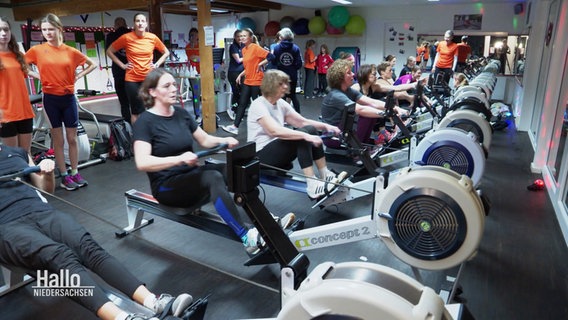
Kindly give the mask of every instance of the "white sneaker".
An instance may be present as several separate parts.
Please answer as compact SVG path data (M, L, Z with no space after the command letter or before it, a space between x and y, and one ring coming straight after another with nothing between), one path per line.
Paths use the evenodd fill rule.
M234 135L238 135L239 130L238 129L236 126L232 125L227 125L229 126L222 126L222 129L225 131Z
M309 198L313 200L318 199L325 195L327 182L323 181L310 179L312 181L307 183L307 194Z
M290 227L294 223L295 219L295 214L293 213L289 213L282 217L277 216L271 213L274 219L280 226L284 230Z
M325 180L333 184L339 184L345 180L348 176L348 173L345 171L340 172L342 173L336 174L330 170L329 169L326 173L326 175Z
M228 117L232 120L234 120L236 115L235 110L234 112L233 107L229 107L226 112L227 112Z
M265 246L265 242L255 227L253 227L247 231L247 234L242 238L243 244L248 254L252 256L259 253L264 246Z

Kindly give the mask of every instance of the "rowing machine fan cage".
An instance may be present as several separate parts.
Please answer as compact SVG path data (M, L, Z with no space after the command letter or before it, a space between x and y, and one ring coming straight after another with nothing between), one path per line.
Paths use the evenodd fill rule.
M478 142L481 143L486 154L488 151L491 143L492 133L492 128L488 121L483 113L479 113L472 110L456 110L452 111L449 111L445 117L439 122L438 129L451 127L454 128L459 128L467 132L474 132Z
M377 222L380 237L394 255L407 264L421 269L436 270L448 269L472 258L477 251L483 231L485 214L482 203L470 178L443 167L431 166L404 168L386 189L376 191L374 216L378 216Z
M427 133L417 146L412 156L411 163L422 165L431 165L438 166L450 169L460 174L464 174L471 178L476 186L480 183L485 167L485 153L482 147L477 141L475 134L471 132L466 132L462 129L449 127L431 131Z
M278 320L341 319L421 320L425 319L438 320L446 320L453 318L445 307L442 298L432 289L421 284L409 276L397 270L381 265L365 262L344 262L336 264L331 262L324 262L316 267L301 284L297 291L283 290L283 306L277 317Z

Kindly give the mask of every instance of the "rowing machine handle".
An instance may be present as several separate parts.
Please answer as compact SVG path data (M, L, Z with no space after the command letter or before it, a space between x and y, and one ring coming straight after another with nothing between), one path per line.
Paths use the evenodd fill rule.
M323 132L320 136L321 139L328 139L333 138L339 136L332 131L325 131L327 132Z
M39 172L41 171L41 168L38 166L30 166L22 170L22 176L28 175L32 173Z
M1 176L0 177L0 181L9 181L16 178L31 174L31 173L36 172L40 172L41 170L39 166L31 166L23 169L17 172Z
M78 89L77 92L77 94L85 96L95 96L100 92L96 90Z
M204 150L196 152L194 153L196 154L198 158L200 158L217 153L219 151L227 148L228 146L228 144L224 143L217 145L217 146L207 150Z

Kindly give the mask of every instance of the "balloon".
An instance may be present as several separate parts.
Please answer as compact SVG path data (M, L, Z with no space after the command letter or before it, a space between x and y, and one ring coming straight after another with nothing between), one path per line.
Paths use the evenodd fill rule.
M264 30L264 32L266 36L271 36L269 37L276 36L276 35L279 31L281 29L280 24L279 22L275 21L270 21L265 25Z
M338 28L334 27L330 24L328 23L326 28L326 32L331 35L334 35L343 34L344 30L342 28Z
M361 35L364 31L366 27L365 19L358 15L355 15L350 17L348 23L346 24L345 29L346 30L348 34L357 35Z
M328 13L328 20L330 24L334 27L339 28L343 27L348 23L350 14L346 7L342 6L334 6Z
M309 34L309 31L308 26L309 22L308 19L304 18L299 18L301 19L297 19L292 25L292 28L291 28L294 33L298 35L305 35Z
M326 27L326 22L323 17L319 16L316 16L309 20L308 28L311 34L317 35L321 34L325 31Z
M295 20L294 18L289 16L284 16L286 17L281 18L280 22L280 26L281 28L285 28L286 27L291 29L293 24Z
M250 28L253 32L256 32L256 25L255 21L252 18L246 17L239 19L237 24L237 28L240 29Z

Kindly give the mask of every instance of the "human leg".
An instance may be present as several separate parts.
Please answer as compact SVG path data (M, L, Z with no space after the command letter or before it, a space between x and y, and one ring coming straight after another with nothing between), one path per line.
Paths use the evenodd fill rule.
M232 91L232 96L231 105L237 105L240 101L241 88L239 84L237 84L236 80L240 72L228 72L228 80L230 84Z
M363 143L370 143L371 139L370 137L372 131L374 127L377 122L377 118L371 118L360 116L358 117L357 126L357 130L356 135L359 140Z
M238 136L238 127L243 118L248 104L252 94L252 90L250 86L242 84L240 98L234 118L234 121L232 125L222 126L222 129L227 132Z
M128 100L130 106L131 118L131 124L134 124L138 117L140 113L144 112L145 108L143 102L140 98L138 94L139 89L142 83L140 82L135 82L125 81L125 89Z
M69 162L71 170L71 178L78 187L82 187L88 185L88 182L78 173L78 147L77 128L79 123L77 101L74 95L67 95L67 101L68 107L63 110L63 122L65 126L65 135L64 137L67 141Z
M33 126L33 119L23 119L25 120L20 120L6 123L2 123L0 130L0 137L5 145L16 147L20 147L28 151L29 154L31 154L31 145Z
M296 112L300 113L301 108L300 107L300 103L298 99L296 94L297 80L291 80L289 84L289 89L290 91L288 95L286 96L290 98L293 104L293 108L294 108Z
M312 97L314 93L314 87L315 69L304 68L305 72L304 96L306 99Z
M246 215L237 208L226 186L225 171L225 164L206 164L208 165L198 167L189 172L171 177L161 184L158 191L154 196L160 203L171 206L180 207L194 207L207 202L212 202L217 212L225 222L238 237L241 238L249 253L256 253L258 247L255 248L257 239L250 239L249 231L252 229ZM224 180L224 184L219 182ZM192 193L187 191L192 189Z
M5 264L22 267L31 270L35 270L39 273L44 271L53 274L58 274L66 269L70 275L76 275L82 287L92 287L92 295L70 297L94 313L104 304L109 301L105 293L92 277L85 267L81 263L79 258L70 247L51 238L37 225L38 215L49 216L54 212L31 213L8 223L0 225L0 261Z
M114 257L101 247L83 227L72 217L58 211L50 213L37 214L33 220L42 231L45 234L55 241L63 244L70 248L82 265L89 269L98 275L107 283L113 287L124 293L138 303L147 307L156 313L163 312L166 307L168 302L175 298L168 295L162 295L158 298L144 286L144 284L127 269ZM187 294L183 294L177 297L178 301L174 305L175 308L170 307L175 317L193 301L191 296ZM100 311L105 312L108 307L104 307L105 303L101 307L97 309L97 315Z
M131 115L130 106L128 98L125 87L124 74L120 75L121 74L113 75L115 81L114 85L115 91L119 101L121 114L122 118L129 123L131 122Z

